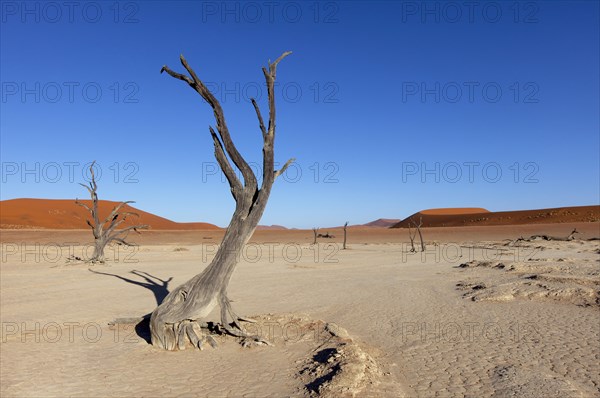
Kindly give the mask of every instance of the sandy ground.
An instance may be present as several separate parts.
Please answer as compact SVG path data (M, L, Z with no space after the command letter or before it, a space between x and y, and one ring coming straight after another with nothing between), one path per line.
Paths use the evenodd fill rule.
M87 231L1 231L2 254L0 286L1 311L0 390L1 397L86 396L347 396L600 397L600 241L551 242L518 242L511 246L505 240L538 233L566 236L575 225L585 239L600 236L600 224L442 228L423 230L429 243L427 253L408 253L407 231L370 228L350 229L349 250L340 250L341 231L329 230L337 237L312 246L312 231L259 231L247 247L227 289L237 312L260 320L249 328L273 342L274 346L243 348L235 339L216 337L220 347L172 352L159 351L147 343L143 325L108 326L116 318L140 317L152 311L165 293L199 272L210 262L220 238L219 231L147 232L135 238L140 245L136 250L108 249L111 262L96 266L66 262L68 255L82 253ZM213 311L208 320L218 321L218 314Z

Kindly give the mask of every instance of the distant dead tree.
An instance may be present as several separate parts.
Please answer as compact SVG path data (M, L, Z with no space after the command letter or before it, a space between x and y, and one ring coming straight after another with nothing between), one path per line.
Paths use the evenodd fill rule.
M576 234L580 234L580 231L579 233L575 227L573 230L566 238L567 241L575 240L575 236Z
M425 243L424 243L421 231L422 221L422 217L419 218L419 223L417 224L411 217L409 220L409 236L411 240L411 246L412 244L411 252L415 252L416 251L414 245L414 237L415 239L417 233L418 233L420 240L421 247L421 251L424 252L426 247L425 248ZM412 223L416 229L416 234L411 234L411 232L410 225Z
M414 244L414 240L416 236L417 231L415 229L414 234L411 227L411 221L413 220L409 220L408 225L408 230L411 247L410 252L416 252L416 250Z
M552 236L543 234L533 235L528 238L521 237L513 240L507 239L508 242L503 245L507 246L513 246L522 241L529 242L538 240L553 241L570 241L575 240L575 235L580 234L575 227L568 236L564 237Z
M275 179L284 172L294 159L288 160L280 170L274 170L274 157L275 123L276 115L274 90L277 64L291 52L285 52L266 68L262 68L267 87L269 111L268 127L265 127L259 107L255 100L251 100L256 113L263 140L263 172L261 188L258 187L257 178L249 165L238 151L231 138L220 103L199 78L181 54L180 61L190 76L175 72L165 66L160 70L186 83L193 89L211 106L216 122L216 133L211 125L209 130L213 140L216 160L228 181L236 207L219 248L211 264L200 273L168 294L162 303L151 313L150 326L152 344L167 350L184 349L188 341L200 349L205 341L214 342L211 336L202 332L202 327L208 327L204 319L218 303L221 311L221 323L215 326L217 331L242 338L244 343L269 343L256 336L251 336L241 326L240 321L252 321L239 316L233 311L227 293L228 283L237 264L241 251L252 235L265 209ZM243 182L239 179L231 164L230 159L241 173ZM232 319L232 325L228 320L229 315Z
M348 222L346 222L343 228L344 232L343 249L346 249L347 235L347 230Z
M89 186L81 183L79 183L89 191L91 198L91 207L84 203L76 199L75 204L83 207L89 211L91 215L92 220L85 220L92 230L94 238L94 251L91 257L87 261L93 263L105 263L104 253L105 247L112 242L128 246L130 245L125 239L128 233L132 230L139 233L138 229L146 229L149 225L137 225L129 226L119 230L117 228L130 216L140 217L137 213L131 212L118 212L124 205L136 202L130 201L122 202L115 206L107 217L101 222L98 211L98 205L97 184L95 180L94 168L95 160L90 167L91 179Z
M318 232L318 228L315 227L313 228L312 229L314 236L313 244L314 246L317 242Z
M420 217L419 222L419 224L414 223L414 220L413 222L416 227L420 240L422 253L423 252L424 252L426 248L425 246L425 242L424 242L421 230L422 222L422 217Z

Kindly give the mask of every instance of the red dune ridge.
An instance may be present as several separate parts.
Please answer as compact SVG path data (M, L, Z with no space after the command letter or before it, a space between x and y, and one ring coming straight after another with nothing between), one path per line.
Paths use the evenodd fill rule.
M0 201L0 228L5 229L89 229L86 220L91 219L90 213L84 208L76 204L74 200L68 199L13 199ZM184 223L175 222L135 208L129 205L124 205L120 210L139 214L139 217L131 216L121 225L126 226L141 224L147 224L151 230L204 230L219 229L219 227L209 223L198 222ZM109 215L112 210L119 202L99 200L99 214L101 222ZM91 207L91 200L80 200L86 204Z
M407 228L411 219L418 223L421 219L424 227L446 227L469 226L488 226L530 224L564 223L583 222L595 222L600 221L600 205L592 206L579 206L530 210L492 212L481 208L457 208L424 210L416 213L395 224L390 228Z
M482 208L436 208L432 209L423 210L419 213L423 215L452 215L467 214L490 213L490 211L486 209Z
M600 222L600 205L531 210L492 212L482 208L444 208L423 210L401 221L392 219L379 219L358 227L407 228L410 217L417 222L422 219L424 227L492 226L507 225L582 222ZM90 218L89 212L71 199L13 199L0 202L0 229L90 229L85 220ZM221 230L216 225L200 222L180 223L125 205L121 210L138 213L141 217L129 217L123 225L148 224L151 230ZM100 200L99 207L101 221L119 202ZM256 230L286 230L286 227L278 225L259 225ZM82 200L86 204L90 205L90 201Z

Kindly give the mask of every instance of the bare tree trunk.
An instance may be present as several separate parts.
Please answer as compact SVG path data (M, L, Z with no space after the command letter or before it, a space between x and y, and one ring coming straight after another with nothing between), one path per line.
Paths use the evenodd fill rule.
M347 230L348 222L346 222L343 228L344 232L343 249L346 249L347 235Z
M567 236L566 240L569 241L573 240L575 239L575 235L580 233L575 229L577 228L574 228L572 232Z
M318 227L317 229L316 227L312 229L314 236L313 245L316 245L317 241L318 231Z
M94 245L94 250L92 256L89 260L89 262L95 263L96 262L104 263L105 261L104 250L107 244L105 240L100 237L99 238L95 238Z
M411 218L410 217L408 225L409 229L409 237L411 241L411 252L415 252L416 250L414 246L414 239L417 232L419 235L421 247L421 251L424 252L426 247L425 248L425 243L424 243L421 231L422 221L422 217L421 217L418 224ZM411 229L410 225L411 223L415 226L416 230L417 231L413 234L411 233Z
M268 92L269 114L268 128L265 127L258 105L253 98L252 101L263 137L263 178L260 190L253 171L237 150L230 136L220 104L188 64L183 55L179 58L190 76L179 74L164 66L161 71L187 83L203 97L212 107L217 124L217 132L209 126L214 145L216 158L229 183L232 194L236 202L236 208L217 253L209 266L202 272L172 291L154 311L151 316L150 323L152 344L167 350L184 349L188 341L200 349L204 341L214 344L212 337L202 334L203 319L219 304L221 311L221 322L218 329L232 335L247 338L256 342L265 342L256 336L249 336L243 330L240 321L250 321L240 317L234 313L227 295L227 286L239 259L240 252L255 230L266 206L274 180L295 160L291 158L279 171L274 170L275 109L274 87L276 76L276 69L279 62L291 52L286 52L263 70ZM243 186L236 174L228 158L229 157L241 172L243 179ZM228 324L228 316L232 317L233 325Z
M425 245L421 231L422 221L422 217L420 217L419 223L420 224L416 225L417 231L419 235L421 245L421 249L423 253L424 252L426 248Z
M408 225L409 233L409 237L411 245L411 249L410 252L416 252L416 250L414 244L414 239L416 236L416 230L413 235L412 231L411 226L412 219L410 219Z
M138 229L146 229L149 225L138 225L130 226L120 230L115 229L126 220L128 216L134 216L139 217L138 213L130 212L118 212L124 205L135 202L131 201L121 202L113 208L110 214L101 223L98 211L98 205L99 201L97 193L97 184L95 180L94 168L95 160L90 166L91 180L89 185L81 184L89 191L91 198L91 207L83 203L76 199L75 204L83 207L89 211L92 217L92 221L86 220L87 224L91 227L94 238L94 251L91 258L86 261L93 263L105 263L104 249L109 243L114 242L128 246L131 246L125 239L128 233L132 230L139 233Z
M575 228L570 234L565 237L552 236L548 235L533 235L526 239L521 238L518 240L531 241L536 240L557 241L570 241L575 239L575 235L581 233L575 229L577 228ZM508 242L513 244L515 243L513 242Z

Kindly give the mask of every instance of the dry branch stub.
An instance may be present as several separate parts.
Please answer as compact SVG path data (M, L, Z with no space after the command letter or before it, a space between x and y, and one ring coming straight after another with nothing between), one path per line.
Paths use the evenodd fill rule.
M343 225L344 236L343 245L343 249L346 249L347 237L347 230L348 222L345 222L344 227Z

